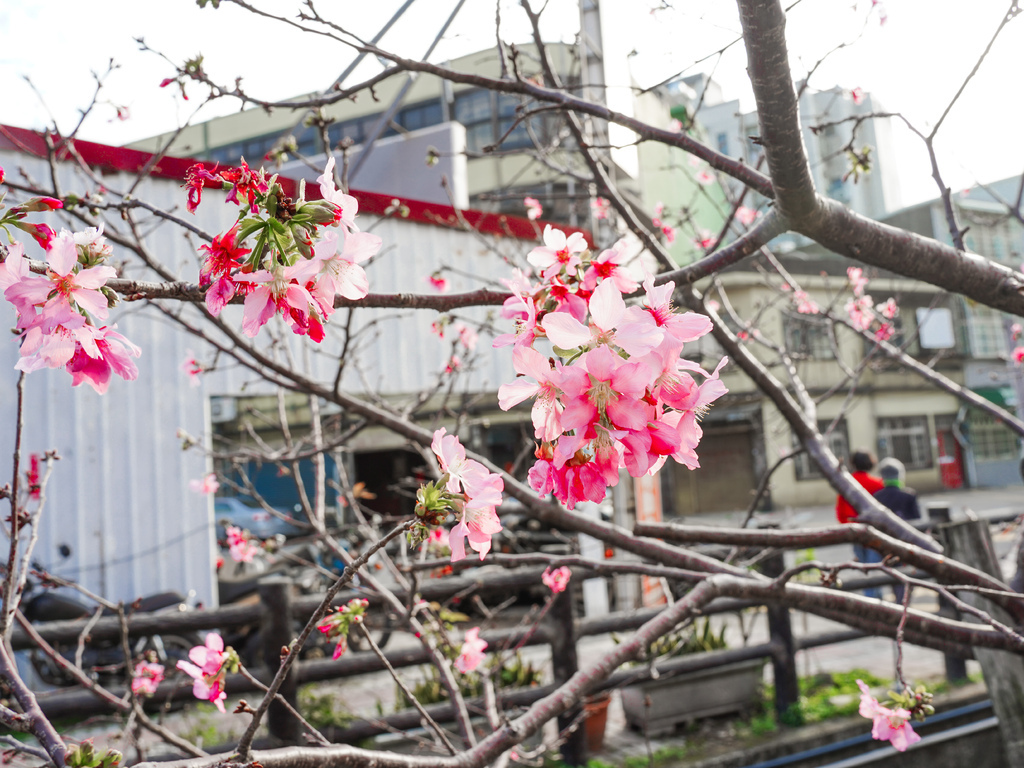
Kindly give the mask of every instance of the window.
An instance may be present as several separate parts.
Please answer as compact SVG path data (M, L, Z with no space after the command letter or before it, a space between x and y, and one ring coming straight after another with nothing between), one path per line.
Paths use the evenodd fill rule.
M989 414L972 410L970 414L969 425L969 436L976 458L983 461L1006 460L1016 460L1019 454L1018 442L1013 433L1003 424Z
M727 155L729 151L729 142L727 133L723 132L717 134L716 139L717 148L720 153Z
M878 448L879 458L894 457L903 462L907 469L918 469L931 467L933 463L929 437L928 420L926 416L907 416L909 417L878 418Z
M477 152L481 151L484 147L494 143L493 109L490 92L481 90L461 93L456 96L454 104L454 119L463 124L466 130L467 150Z
M831 432L827 432L832 420L821 420L817 422L818 429L825 438L828 445L832 452L841 460L845 459L849 454L849 443L845 418L840 418ZM819 479L823 476L817 463L805 452L795 457L794 462L797 480L806 480ZM794 448L799 446L799 440L794 434L793 439Z
M998 358L1007 352L1006 332L1004 328L1003 317L1001 313L988 307L977 305L969 307L968 314L968 324L972 356L979 358Z
M412 131L439 124L443 121L443 111L441 102L437 100L409 106L400 110L397 115L396 122L407 130Z
M829 335L827 326L824 322L813 319L809 316L795 315L784 315L783 322L787 349L792 356L800 358L813 359L834 359L835 353Z
M467 151L480 152L486 147L494 144L511 129L510 133L501 144L500 149L514 149L533 146L533 141L525 123L516 124L517 110L522 102L520 98L506 94L493 94L487 91L471 90L456 94L453 109L453 117L466 128ZM555 133L555 118L546 116L531 118L531 125L535 134L542 142Z

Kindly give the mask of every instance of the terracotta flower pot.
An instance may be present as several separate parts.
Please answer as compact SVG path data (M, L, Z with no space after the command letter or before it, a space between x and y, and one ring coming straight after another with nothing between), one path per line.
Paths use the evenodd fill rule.
M603 692L586 698L583 705L585 716L583 725L586 739L586 747L588 755L602 751L607 718L607 712L611 697L610 692Z

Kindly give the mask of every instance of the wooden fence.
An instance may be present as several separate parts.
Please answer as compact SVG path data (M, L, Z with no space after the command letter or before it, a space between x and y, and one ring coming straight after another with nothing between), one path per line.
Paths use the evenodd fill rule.
M316 596L293 597L291 585L277 576L261 584L259 604L225 606L217 610L159 614L134 614L126 620L129 637L178 634L207 630L226 630L259 623L264 639L265 667L253 673L266 681L278 667L280 649L293 637L293 620L306 620L321 602ZM550 685L497 693L504 706L525 706L549 694L577 671L577 643L580 638L636 629L659 612L654 608L579 619L573 618L572 601L567 590L539 627L492 630L480 634L492 649L520 644L550 646L554 679ZM767 609L769 642L740 648L696 654L657 663L657 675L661 678L753 659L766 659L773 665L776 710L781 713L798 701L796 655L798 651L862 638L867 634L856 630L842 630L798 638L794 637L787 608L772 606ZM428 601L445 601L455 596L507 594L539 584L540 568L522 568L510 571L431 580L419 586L418 593ZM339 659L297 661L282 692L294 704L297 686L307 683L345 678L385 670L385 664L373 652L349 652ZM37 697L43 711L48 717L81 716L113 711L109 705L84 688L43 693ZM358 720L347 727L325 734L334 741L351 742L391 730L417 727L422 716L413 709L373 719ZM42 622L34 628L50 644L76 644L87 622ZM268 713L268 726L275 743L297 739L296 723L282 706ZM181 682L164 682L146 705L156 707L192 699L191 686ZM391 666L398 669L428 662L427 652L420 646L389 651L384 654ZM111 641L120 637L121 627L117 616L97 620L88 631L89 641ZM650 678L650 667L642 666L617 672L600 684L599 691ZM706 615L738 612L759 604L732 599L717 599L701 611ZM563 758L570 764L582 764L584 752L581 728L563 746ZM892 583L885 575L843 581L843 589L851 591ZM259 687L241 675L228 676L226 688L232 695L257 691ZM339 606L354 597L368 597L372 609L380 600L359 590L340 593L334 604ZM437 721L452 720L451 706L442 703L426 707ZM31 639L17 626L10 639L13 649L31 648ZM781 552L761 564L767 576L782 572ZM952 660L946 674L963 677L962 660ZM564 728L579 712L568 712L559 722ZM595 575L577 568L573 575L580 580ZM399 588L395 593L406 602L411 597ZM482 710L482 701L469 701L468 706ZM112 688L114 695L124 695L124 688Z

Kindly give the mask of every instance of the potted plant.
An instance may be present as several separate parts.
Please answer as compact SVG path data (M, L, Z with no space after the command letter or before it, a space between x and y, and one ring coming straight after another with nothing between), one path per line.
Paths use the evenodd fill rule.
M620 693L627 723L656 738L671 733L678 725L698 719L748 709L758 700L764 663L761 658L728 664L724 666L673 675L662 674L656 679L647 680L625 688ZM702 625L666 635L653 643L648 650L648 658L661 660L693 654L727 649L724 627L715 634L707 617Z

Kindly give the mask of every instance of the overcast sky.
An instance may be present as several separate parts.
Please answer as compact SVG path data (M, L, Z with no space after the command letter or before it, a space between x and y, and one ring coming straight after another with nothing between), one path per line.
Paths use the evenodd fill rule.
M40 129L55 120L68 132L92 97L94 84L90 71L102 72L112 57L120 67L108 78L97 108L81 130L81 137L115 145L172 129L189 118L205 97L202 88L190 86L188 102L173 88L156 87L174 68L156 54L138 50L136 36L177 62L202 52L208 74L228 84L241 75L245 88L265 99L280 99L328 86L352 58L352 52L334 41L308 36L232 6L198 8L193 0L167 0L159 3L134 0L49 0L45 3L0 0L0 27L5 33L0 52L0 74L4 87L0 123ZM981 53L1010 4L1009 0L884 0L885 24L869 0L802 0L789 12L789 49L796 77L806 72L821 56L841 43L851 44L830 56L813 74L812 88L859 87L872 93L886 109L902 112L923 129L934 123ZM953 189L1024 173L1024 100L1020 96L1020 51L1024 49L1024 15L1010 23L942 129L938 142L942 171ZM712 70L729 97L752 108L742 44L694 65L739 36L735 4L729 0L602 0L629 10L615 30L637 54L630 58L636 80L646 86L685 69L687 74ZM452 8L455 0L417 0L381 44L410 57L421 57ZM494 45L495 0L469 0L431 60L439 62ZM371 37L400 4L398 0L380 0L375 3L321 0L316 7L359 35ZM904 203L936 196L923 149L904 135L898 134ZM549 0L545 33L548 39L572 41L578 27L578 12L572 0ZM516 1L502 0L502 39L513 42L527 41L530 32ZM225 99L202 109L203 118L238 110L238 102ZM300 4L291 0L265 0L261 6L296 15ZM114 106L128 107L130 118L118 121ZM380 69L377 63L367 61L361 75ZM38 95L21 79L30 76Z

